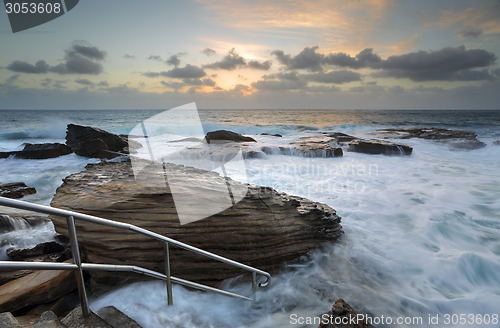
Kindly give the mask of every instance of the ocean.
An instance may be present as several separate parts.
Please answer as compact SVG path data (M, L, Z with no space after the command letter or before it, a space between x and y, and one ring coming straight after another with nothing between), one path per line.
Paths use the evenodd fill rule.
M103 296L92 298L91 308L95 310L112 304L145 327L318 327L317 323L307 324L308 320L316 320L330 309L336 299L343 298L359 313L370 315L378 327L499 327L500 298L500 146L494 143L500 139L500 111L291 110L199 111L205 131L224 129L249 135L261 142L281 144L293 141L301 137L336 131L372 139L380 128L432 127L475 131L486 146L478 149L457 149L449 143L422 139L388 139L414 147L412 156L390 156L345 152L342 158L306 158L276 154L246 160L246 179L253 184L273 187L277 190L327 204L341 216L345 234L335 243L325 245L299 261L286 264L269 286L258 291L254 303L174 287L174 306L168 308L164 284L160 282L142 282L123 286ZM160 112L151 110L48 111L0 111L0 151L21 150L24 143L64 142L66 125L72 123L97 127L119 134L127 134L140 122ZM0 183L24 181L39 191L22 199L47 205L65 176L83 170L86 164L100 161L71 154L58 158L43 160L0 159ZM22 230L2 235L0 258L5 259L5 249L13 245L31 246L54 235L51 227L44 226L34 230ZM248 286L231 280L225 282L225 288L249 294ZM265 133L280 133L282 138L259 135ZM439 318L439 326L428 321L434 318Z

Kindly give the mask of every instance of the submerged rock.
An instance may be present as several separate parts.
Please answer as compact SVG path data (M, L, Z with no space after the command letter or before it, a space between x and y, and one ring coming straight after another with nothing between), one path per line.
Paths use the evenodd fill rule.
M245 136L241 134L226 130L218 130L216 131L208 132L205 137L205 140L210 144L211 143L228 142L256 142L256 140L250 137Z
M36 193L36 189L32 187L28 187L24 182L14 182L12 183L8 183L0 184L0 196L10 198L21 198L27 195L33 194Z
M4 152L0 153L0 158L6 158L13 155L15 157L21 159L44 159L53 158L69 154L73 152L69 147L63 144L57 143L47 143L43 144L26 144L22 151Z
M50 241L52 242L47 242L41 243L32 248L20 249L15 248L11 248L7 249L6 253L11 259L16 260L20 260L35 256L53 254L57 255L61 257L62 261L66 260L68 258L64 258L64 252L68 249L64 246L54 241Z
M402 144L398 144L386 141L378 140L355 139L349 143L349 151L365 153L370 154L398 155L411 155L413 148Z
M385 137L400 138L404 139L415 138L431 139L435 140L452 139L467 139L472 140L477 138L477 134L473 131L459 130L452 130L437 128L402 128L398 129L382 129L376 130Z
M264 133L261 133L261 135L271 136L276 137L282 137L282 135L280 134Z
M88 165L86 170L67 177L57 191L51 203L52 207L63 208L136 225L225 257L268 271L276 271L284 261L292 260L306 254L324 241L335 241L342 233L339 217L331 207L299 197L280 193L270 188L231 182L233 186L243 186L249 189L246 196L232 207L205 219L184 225L180 224L170 188L147 187L136 182L129 162ZM163 244L141 235L113 228L77 221L78 240L85 260L94 263L132 264L164 272ZM246 272L172 246L170 247L172 274L180 278L205 282L217 282ZM226 190L226 180L215 173L166 163L168 169L185 178L184 186L198 189L205 199L192 199L193 204L210 201L219 188ZM115 283L126 277L139 278L130 275L90 272L94 282ZM60 217L52 217L57 232L67 236L66 219ZM158 183L157 173L163 174L159 166L158 171L142 178L148 181Z
M375 327L367 323L363 316L358 315L343 299L338 299L330 311L322 316L321 319L324 319L318 327L319 328L375 328Z

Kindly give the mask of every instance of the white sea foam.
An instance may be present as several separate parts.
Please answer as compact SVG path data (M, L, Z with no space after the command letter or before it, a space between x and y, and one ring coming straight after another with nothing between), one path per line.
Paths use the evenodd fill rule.
M389 316L421 316L427 318L429 314L497 313L500 302L500 179L500 147L492 143L500 138L496 126L469 127L476 130L488 146L475 150L451 150L445 143L415 139L396 141L415 147L412 156L370 155L348 152L341 158L307 158L276 155L247 160L247 175L251 183L273 187L278 190L328 204L338 210L346 234L337 243L326 245L301 262L289 265L279 274L274 277L270 286L259 290L256 303L252 304L220 296L190 291L178 286L174 287L174 307L167 307L164 286L162 282L142 282L123 287L92 301L94 311L106 305L114 305L146 327L290 327L290 315L313 316L327 311L338 296L347 300L358 312ZM35 182L43 191L46 184L53 193L64 175L81 170L88 160L69 155L50 161L0 160L0 180ZM207 130L226 129L250 135L260 141L275 145L292 141L315 130L307 127L292 126L293 114L288 114L282 125L265 126L240 124L236 115L230 119L231 127L209 122ZM360 135L388 125L377 125L376 115L373 123L365 121L319 129ZM227 289L249 294L249 286L227 281ZM190 142L165 144L164 140L157 140L157 147L188 147ZM260 132L281 133L283 138L260 136ZM38 202L48 203L51 194L47 192ZM241 120L248 120L248 114L241 114ZM448 123L447 128L459 128ZM147 156L147 149L139 150ZM420 124L432 125L423 120Z

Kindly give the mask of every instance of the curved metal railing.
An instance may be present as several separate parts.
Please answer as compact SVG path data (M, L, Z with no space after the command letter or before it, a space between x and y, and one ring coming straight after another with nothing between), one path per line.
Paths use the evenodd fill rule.
M256 286L263 287L267 286L271 278L269 273L215 254L133 225L67 210L6 198L0 196L0 206L4 206L41 213L66 217L70 242L74 263L27 262L9 261L0 261L0 270L19 270L23 269L40 270L76 270L76 277L83 315L87 317L90 313L83 277L83 270L96 271L133 272L166 281L167 289L168 304L173 305L172 288L171 284L174 283L201 290L214 292L228 296L251 300L251 298L217 288L211 287L172 276L170 272L169 244L170 244L212 259L247 271L252 272L252 291L256 291ZM81 262L74 219L131 231L156 239L164 243L165 255L165 274L136 266L85 263ZM266 278L262 281L257 282L257 274Z

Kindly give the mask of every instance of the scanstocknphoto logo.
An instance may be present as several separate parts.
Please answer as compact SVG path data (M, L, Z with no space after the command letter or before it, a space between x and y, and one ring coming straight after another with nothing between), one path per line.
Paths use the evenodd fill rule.
M4 0L5 10L9 19L12 31L14 33L35 27L57 18L63 15L74 8L78 4L79 0Z
M169 188L174 201L176 211L181 224L185 224L203 219L229 208L244 198L248 190L247 185L240 182L247 182L246 167L241 148L239 144L232 142L217 144L207 142L202 124L195 103L190 103L158 114L145 120L132 129L129 135L129 140L144 140L145 146L142 151L131 156L132 168L137 182L147 187L162 188ZM209 180L209 185L195 176L210 171L218 173L221 178ZM181 166L203 170L190 174L189 168L183 170ZM228 177L238 176L239 182L234 181Z

